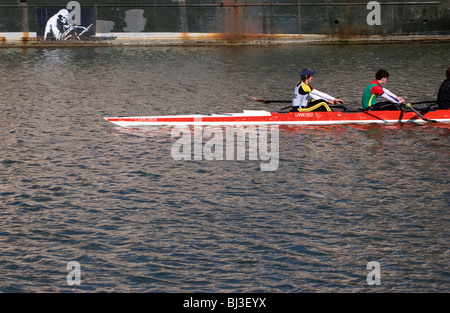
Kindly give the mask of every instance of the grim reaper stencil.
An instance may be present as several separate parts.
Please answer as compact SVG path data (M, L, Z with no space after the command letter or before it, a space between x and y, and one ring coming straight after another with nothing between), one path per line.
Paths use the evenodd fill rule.
M69 40L67 39L81 40L81 36L85 35L90 30L93 25L93 23L86 27L80 25L76 25L73 18L76 13L80 14L79 6L77 13L75 9L69 12L70 11L66 9L62 9L48 19L45 26L44 36L44 40L56 39L57 40Z

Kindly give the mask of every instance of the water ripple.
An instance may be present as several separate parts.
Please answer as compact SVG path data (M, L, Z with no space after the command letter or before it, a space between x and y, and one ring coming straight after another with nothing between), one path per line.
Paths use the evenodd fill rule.
M409 78L417 76L411 66L402 71L396 65L410 61L394 57L395 46L369 47L216 47L39 49L23 50L14 48L0 50L2 93L8 97L0 104L0 134L3 138L0 153L0 275L0 292L373 292L366 282L368 261L379 261L382 271L382 283L375 291L388 292L449 292L448 250L449 164L449 127L442 125L291 127L280 128L280 165L276 172L260 172L259 161L176 161L170 155L172 140L170 129L162 127L150 130L117 128L104 122L102 116L238 111L262 107L248 100L256 85L261 96L289 97L301 65L306 57L318 71L316 82L322 90L344 95L351 104L359 102L360 84L342 82L366 81L380 62L393 69L390 87L402 94L432 98L446 66L441 59L429 60L428 45L412 45L415 64L425 64L428 70L419 96ZM68 261L78 261L81 266L81 286L67 286ZM375 63L365 57L368 48L381 58ZM353 64L354 72L330 61L338 56L341 64ZM448 45L431 45L436 50L448 51Z

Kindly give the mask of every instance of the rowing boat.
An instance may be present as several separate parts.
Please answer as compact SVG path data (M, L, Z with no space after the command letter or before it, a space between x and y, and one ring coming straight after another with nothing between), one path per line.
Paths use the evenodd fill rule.
M263 110L245 110L239 113L204 114L184 115L158 116L116 117L105 117L104 119L118 126L125 127L169 126L186 125L215 125L219 126L234 125L320 125L343 124L365 124L376 123L380 124L403 123L424 123L428 121L434 121L446 123L450 123L450 110L432 110L422 111L420 115L412 111L405 111L401 110L395 111L341 111L321 112L317 111L311 112L271 112Z
M271 112L263 110L245 110L241 113L202 114L186 115L158 116L119 117L105 117L104 119L118 126L127 127L163 126L192 125L215 125L219 126L234 125L319 125L342 124L365 124L376 123L381 124L404 123L423 123L429 120L446 123L450 123L450 110L440 110L430 111L422 114L426 119L420 117L415 112L395 111L363 111L345 112L341 111L323 112Z

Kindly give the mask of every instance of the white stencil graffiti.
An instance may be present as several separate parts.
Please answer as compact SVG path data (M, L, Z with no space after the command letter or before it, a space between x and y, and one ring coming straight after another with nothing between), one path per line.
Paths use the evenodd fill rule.
M57 13L55 14L47 21L44 34L44 40L54 38L57 40L61 40L74 39L81 40L80 37L86 33L94 25L92 24L86 27L79 25L81 22L81 8L80 4L76 1L71 1L67 4L66 9L62 9Z
M128 25L123 30L127 32L140 32L144 30L146 22L147 19L144 16L144 10L136 9L132 10L128 10L125 12L126 16L125 17L125 21Z
M56 39L61 40L65 31L67 30L69 26L68 21L67 21L70 15L68 10L64 9L61 9L58 13L54 15L48 20L45 29L44 41L45 40L53 35Z

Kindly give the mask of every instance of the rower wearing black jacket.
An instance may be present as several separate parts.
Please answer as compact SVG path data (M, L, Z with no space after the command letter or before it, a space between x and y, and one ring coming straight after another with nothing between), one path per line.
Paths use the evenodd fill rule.
M443 81L440 87L437 100L438 100L438 105L439 109L450 109L450 67L448 67L446 71L446 73L447 79Z

